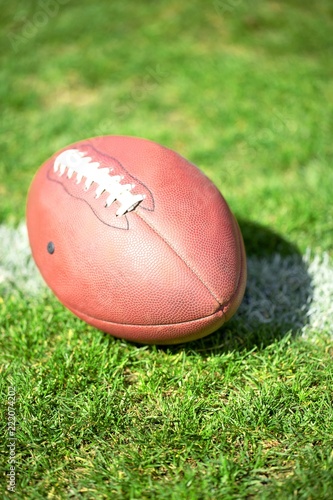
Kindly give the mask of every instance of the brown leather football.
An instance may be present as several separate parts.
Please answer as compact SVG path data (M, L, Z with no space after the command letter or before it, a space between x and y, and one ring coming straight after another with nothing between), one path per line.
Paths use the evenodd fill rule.
M61 302L77 316L95 327L118 337L141 343L156 344L174 344L189 341L208 335L223 325L236 311L242 299L246 283L246 261L243 241L237 222L223 197L211 181L195 166L174 151L145 139L120 136L105 136L78 142L61 150L44 163L37 173L30 188L27 206L27 221L30 244L35 261L46 282Z

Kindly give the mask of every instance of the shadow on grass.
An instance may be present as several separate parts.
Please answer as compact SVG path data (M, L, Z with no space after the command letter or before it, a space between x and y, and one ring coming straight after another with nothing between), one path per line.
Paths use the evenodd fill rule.
M287 241L282 237L268 228L247 220L239 220L247 253L248 271L247 287L243 301L237 313L229 322L216 332L200 340L176 346L160 347L161 349L173 352L180 350L188 352L199 352L203 355L209 355L214 351L225 352L237 350L250 350L255 347L264 348L273 342L282 338L287 334L296 335L308 324L308 312L312 297L312 282L307 270L307 266L296 246Z

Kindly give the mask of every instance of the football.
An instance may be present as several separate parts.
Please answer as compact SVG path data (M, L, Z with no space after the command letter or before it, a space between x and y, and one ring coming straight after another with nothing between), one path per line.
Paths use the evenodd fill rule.
M121 136L104 136L81 141L62 149L45 162L37 172L30 187L27 204L27 227L33 257L45 281L62 303L77 316L89 324L116 337L147 344L174 344L194 340L212 333L224 324L236 311L243 297L246 283L246 260L243 240L235 218L217 187L194 165L172 150L146 139Z

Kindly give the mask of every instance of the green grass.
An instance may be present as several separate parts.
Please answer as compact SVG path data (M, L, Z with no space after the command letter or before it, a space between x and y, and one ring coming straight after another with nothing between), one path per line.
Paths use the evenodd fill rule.
M333 8L330 1L196 0L190 2L135 0L87 2L51 0L43 10L40 2L1 1L0 40L0 223L16 227L24 218L26 193L34 173L44 160L66 144L94 135L121 134L146 137L170 147L200 166L222 191L240 221L249 257L266 258L276 252L283 255L327 252L332 258L333 114L332 70ZM1 470L0 489L3 498L237 499L242 498L331 499L333 490L332 331L319 330L307 339L295 328L281 330L264 324L250 330L237 321L206 339L174 348L142 347L113 339L75 319L47 291L34 297L15 291L0 297ZM7 394L9 385L16 385L16 493L6 492L8 463Z
M81 495L85 498L248 498L252 495L265 498L329 498L333 471L333 414L331 400L333 376L331 339L324 337L312 343L290 337L259 347L255 338L238 339L230 332L225 335L219 334L183 347L164 348L135 346L95 331L69 315L56 301L48 296L36 303L13 298L1 304L3 361L4 367L1 388L6 394L8 381L15 386L18 397L16 408L18 422L16 455L20 486L25 498L75 498Z

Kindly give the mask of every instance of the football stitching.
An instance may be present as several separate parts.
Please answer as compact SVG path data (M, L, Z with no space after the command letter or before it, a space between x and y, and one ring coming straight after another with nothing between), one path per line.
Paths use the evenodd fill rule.
M109 224L100 218L99 215L89 201L81 197L76 196L70 192L68 190L64 184L59 180L54 179L49 176L49 172L47 172L47 178L52 182L54 182L60 185L66 192L69 196L73 198L83 202L87 204L99 221L106 225L115 229L128 230L129 230L129 224L128 219L125 214L121 219L126 221L126 227L115 226L114 224Z
M110 163L111 165L115 164L114 170L119 171L137 185L141 187L145 194L145 199L140 204L140 209L150 212L155 210L155 203L153 195L151 191L142 181L131 174L129 172L120 161L114 157L98 151L91 143L87 142L80 145L82 150L91 150L96 153L99 157L102 157L102 164L109 168L113 169L113 167L106 166ZM48 179L52 182L58 183L66 192L70 196L75 199L83 201L87 204L99 221L109 227L124 230L129 230L129 221L126 215L126 213L121 217L113 215L115 221L108 222L108 217L102 217L102 212L99 213L89 199L86 199L84 195L85 191L82 189L82 195L79 196L71 192L66 186L62 179L55 178L50 174L56 175L53 168L54 159L52 159L51 164L46 175ZM71 149L77 149L75 143ZM90 151L88 156L91 156ZM67 149L62 152L69 150Z
M139 179L131 174L130 173L119 160L114 157L101 152L95 148L92 143L82 143L82 148L89 148L102 157L106 157L119 165L121 170L123 171L132 179L143 188L147 191L148 195L144 201L140 204L140 208L149 211L155 211L155 203L153 195L150 189ZM146 206L148 199L152 206Z
M77 149L67 149L58 155L53 164L54 173L58 173L59 177L65 174L68 179L72 179L74 174L76 174L76 184L80 184L85 177L84 190L88 191L94 182L99 186L95 190L95 199L99 198L104 191L109 195L105 202L105 207L109 207L117 200L120 205L116 212L116 216L121 216L135 209L144 199L146 195L138 194L134 194L130 191L136 186L133 184L121 184L123 177L119 175L110 175L112 168L104 167L100 169L100 162L93 160L85 151L81 151Z

